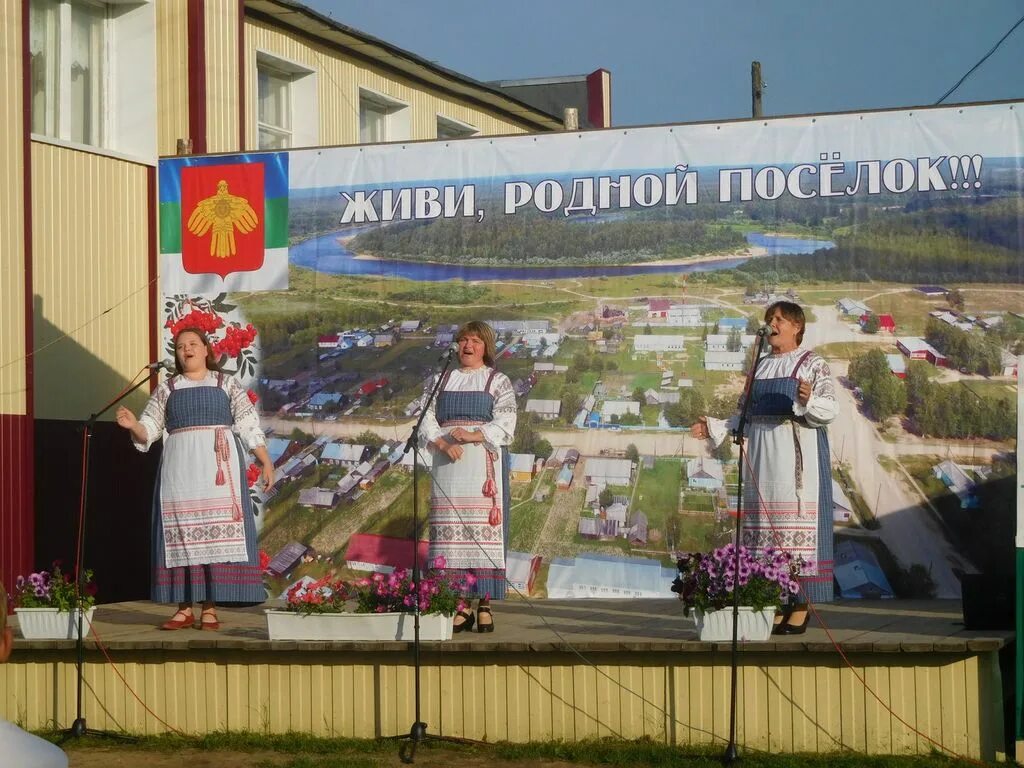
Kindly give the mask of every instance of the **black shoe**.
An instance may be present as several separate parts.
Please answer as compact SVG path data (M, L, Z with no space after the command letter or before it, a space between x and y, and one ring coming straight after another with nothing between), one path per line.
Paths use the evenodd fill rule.
M453 624L453 633L459 633L472 630L475 620L474 614L463 610L456 613L456 617L460 616L464 618L464 622L457 624Z
M481 620L477 622L477 631L480 633L488 633L494 631L494 625L493 616L489 604L488 604L478 606L477 613L479 617L487 616L488 620L486 623Z
M773 635L785 634L784 630L794 609L793 604L788 604L777 609L775 616L775 620L771 633Z
M805 633L810 619L810 612L807 603L802 603L793 606L785 621L778 630L777 634L786 635L799 635ZM799 618L799 623L794 623L793 618L793 613L802 612L802 617Z
M783 626L776 634L783 635L799 635L804 634L807 628L808 622L804 621L801 625L797 626L790 625L788 624Z

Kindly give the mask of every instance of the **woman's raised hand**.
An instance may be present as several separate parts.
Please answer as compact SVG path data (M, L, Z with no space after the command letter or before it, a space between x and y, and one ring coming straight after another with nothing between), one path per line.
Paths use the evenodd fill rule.
M126 429L131 430L139 423L133 412L124 406L120 406L116 412L116 421L119 426Z

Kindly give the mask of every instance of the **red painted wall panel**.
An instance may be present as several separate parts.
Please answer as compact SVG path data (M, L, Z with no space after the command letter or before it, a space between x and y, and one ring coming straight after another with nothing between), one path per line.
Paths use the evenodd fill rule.
M610 103L610 93L607 94L609 103L608 115L605 111L606 84L605 77L608 71L602 68L591 73L586 77L587 90L588 112L587 118L594 128L605 128L611 126ZM607 88L610 92L610 82Z
M25 574L33 569L34 529L34 498L32 421L28 416L0 414L0 482L0 576L9 592L13 589L15 575Z

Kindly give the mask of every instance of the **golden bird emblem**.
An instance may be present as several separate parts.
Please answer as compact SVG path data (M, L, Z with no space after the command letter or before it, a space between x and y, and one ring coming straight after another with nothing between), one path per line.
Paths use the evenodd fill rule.
M236 254L235 229L244 234L251 232L258 225L258 219L254 210L245 198L230 194L225 179L217 182L217 193L200 201L190 215L187 225L188 231L200 238L212 230L210 245L210 255L219 258L227 258Z

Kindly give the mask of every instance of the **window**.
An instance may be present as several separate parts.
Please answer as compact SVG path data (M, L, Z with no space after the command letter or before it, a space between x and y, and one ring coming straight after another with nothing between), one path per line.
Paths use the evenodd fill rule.
M456 139L479 135L479 130L473 126L454 119L439 114L437 117L437 139Z
M106 86L107 7L101 4L77 0L33 0L30 9L30 37L32 105L32 132L42 135L88 145L103 146L105 137L103 118L107 99Z
M298 64L267 53L257 52L257 145L259 149L275 150L319 144L319 120L318 116L315 72Z
M113 3L96 0L30 0L30 68L31 132L36 139L73 143L114 151L147 160L156 158L156 109L155 4L147 0L119 0Z
M386 128L387 108L376 102L366 99L360 99L360 143L376 143L386 141Z
M410 111L407 104L382 94L360 88L359 113L359 143L375 143L406 140L410 138Z
M258 145L260 149L284 149L292 146L292 119L290 85L290 77L267 67L258 67Z

